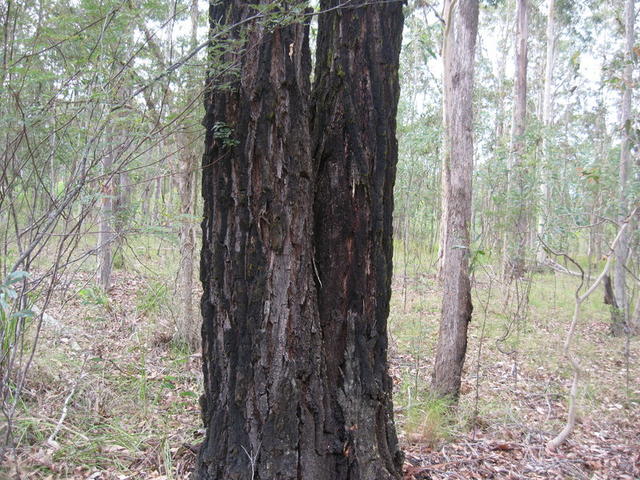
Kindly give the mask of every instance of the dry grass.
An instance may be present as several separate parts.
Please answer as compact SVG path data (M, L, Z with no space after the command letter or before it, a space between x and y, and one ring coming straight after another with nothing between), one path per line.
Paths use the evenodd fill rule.
M580 417L576 430L567 444L554 454L545 451L544 446L563 426L567 409L566 400L571 374L560 353L572 311L576 279L547 274L536 276L530 286L527 314L517 315L515 286L500 285L497 280L484 273L476 278L474 294L474 318L470 326L468 351L459 407L444 411L436 401L423 414L429 428L422 438L415 435L417 421L409 400L410 391L419 391L427 398L438 325L440 293L434 278L428 277L411 281L405 309L403 296L394 293L391 323L393 352L392 372L396 380L395 406L398 411L397 422L408 453L407 478L625 478L634 479L640 476L640 385L639 339L631 338L628 377L626 369L625 340L608 337L608 309L602 302L602 295L595 295L587 302L574 348L583 368L579 397ZM526 285L518 285L520 293L526 291ZM482 343L482 355L478 361L478 350ZM396 283L394 292L403 290Z
M640 368L638 339L632 339L628 390L623 340L608 337L608 312L597 295L588 301L575 347L585 369L580 389L580 421L568 444L555 454L544 452L544 444L563 426L570 373L561 356L561 346L569 320L574 279L547 274L536 277L531 285L527 317L515 319L514 286L510 290L484 273L475 280L474 311L460 404L456 409L428 394L439 316L441 291L432 276L413 274L406 284L406 304L402 279L396 279L390 320L392 376L395 384L396 419L401 440L407 452L406 478L558 478L625 479L640 475ZM45 327L17 423L18 450L2 466L0 478L49 479L57 478L98 479L186 479L196 457L191 448L202 440L197 397L201 390L200 357L172 344L173 327L170 283L136 273L118 273L108 298L90 290L74 296L72 302L53 306L49 313L59 320L62 328ZM47 441L58 423L66 400L76 383L77 387L68 402L68 413L54 440ZM82 291L91 280L90 274L76 279L72 287Z
M19 449L4 464L4 474L11 478L83 478L118 479L128 478L169 479L187 478L195 457L191 447L201 438L198 398L201 388L200 355L191 353L172 343L173 325L168 295L157 297L158 285L138 275L118 273L106 303L103 295L81 294L63 306L55 305L48 312L63 325L62 329L45 328L27 386L16 430ZM68 414L54 440L48 440L61 416L65 401L75 384L76 388L68 403ZM79 276L75 283L79 292L88 279Z

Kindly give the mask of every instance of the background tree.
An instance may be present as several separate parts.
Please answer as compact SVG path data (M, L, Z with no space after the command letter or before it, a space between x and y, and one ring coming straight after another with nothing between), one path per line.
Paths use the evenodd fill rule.
M622 77L623 91L620 118L621 141L619 167L619 194L617 219L620 224L624 222L629 210L630 191L629 186L631 162L630 153L630 135L632 131L631 120L631 109L633 89L633 66L635 55L635 0L626 0L624 9L625 33L624 64ZM612 320L611 331L614 335L622 335L625 329L629 328L630 310L628 299L626 283L627 269L627 260L630 250L630 235L627 228L623 233L615 248L614 283L613 281L614 295L613 316Z
M442 221L441 255L443 290L442 314L433 377L433 388L438 394L454 398L458 397L467 344L467 329L472 314L471 285L469 275L469 267L471 244L470 235L472 204L472 179L474 158L473 141L473 86L475 55L475 46L478 28L479 4L474 0L445 1L445 27L443 43L445 144L443 166L443 214Z
M517 0L516 27L516 68L510 150L508 170L508 183L509 195L517 205L511 217L512 224L506 237L504 268L505 275L516 278L523 277L525 269L525 251L528 233L527 226L528 203L525 155L525 147L526 143L525 134L527 109L527 77L528 55L528 0Z
M546 52L544 72L544 85L542 102L541 121L543 127L542 138L542 154L540 182L541 206L539 210L537 232L538 236L544 236L547 223L551 214L550 209L550 152L549 131L553 121L553 72L555 64L557 43L555 0L548 0L546 34ZM545 256L543 248L538 248L538 261L544 261Z

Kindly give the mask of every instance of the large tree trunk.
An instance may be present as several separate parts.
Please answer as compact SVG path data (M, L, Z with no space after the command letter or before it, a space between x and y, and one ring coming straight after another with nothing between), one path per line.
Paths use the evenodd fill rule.
M205 121L207 131L203 169L204 220L201 274L204 290L202 302L203 324L204 397L203 414L207 432L199 460L198 479L272 479L327 478L321 422L323 392L320 325L317 312L311 253L313 176L306 102L310 69L305 27L297 23L270 31L252 20L230 34L237 39L246 34L244 50L226 54L230 62L239 62L240 81L230 78L231 88L216 90L208 103ZM254 13L250 6L239 0L228 0L210 4L211 26L236 24ZM225 127L230 135L219 133Z
M401 462L392 421L391 383L386 370L386 331L391 269L391 194L397 153L394 134L398 59L401 28L401 7L375 6L327 14L320 19L320 56L341 67L319 73L315 119L316 165L311 152L308 97L310 67L306 28L298 23L269 29L248 18L256 11L239 0L224 0L209 7L212 27L243 23L229 33L236 42L224 60L239 63L239 75L229 75L226 86L208 95L206 122L207 134L203 170L204 219L201 276L203 283L203 342L204 380L203 413L207 434L199 456L197 479L288 480L361 480L399 478ZM316 218L324 220L313 233L315 174L319 175ZM348 185L334 175L347 164L349 171ZM335 37L334 22L346 22L343 37ZM348 198L354 198L353 210L340 210ZM332 245L321 240L339 232ZM325 219L322 208L340 215ZM314 268L313 245L319 258ZM348 74L357 84L342 80ZM330 246L335 257L326 254Z
M335 10L343 0L322 0L319 7L330 12L320 16L314 94L313 137L315 167L318 175L315 202L315 257L318 272L319 307L329 385L336 385L329 395L324 428L343 449L343 456L336 455L335 479L388 479L401 477L401 462L393 421L392 384L387 372L387 322L391 290L393 234L392 222L393 196L397 159L396 116L399 88L398 70L403 18L401 2L384 2L369 4L360 0L351 3L347 9Z
M475 47L478 27L479 0L445 0L445 33L443 47L444 75L444 104L445 142L443 183L446 208L442 220L446 225L446 235L443 247L442 266L443 294L442 313L432 386L437 394L454 398L458 396L467 343L467 329L472 313L471 291L469 274L470 228L472 204L473 140L473 86Z
M621 122L622 140L620 158L618 220L621 225L628 213L629 201L628 197L629 193L630 145L629 139L632 95L633 51L635 38L634 23L635 19L634 0L626 0L625 7L625 59L626 63L623 72L623 82L625 86L623 94L621 112ZM626 264L629 253L630 234L628 228L619 241L614 252L616 261L614 268L614 290L616 303L621 312L612 318L612 334L624 330L618 322L627 322L629 318L629 311L626 287Z
M526 103L527 94L528 32L528 0L517 0L516 62L516 74L514 94L514 105L511 135L511 153L509 159L508 197L515 202L510 220L509 232L505 248L504 270L505 276L516 278L523 277L525 270L525 249L527 242L527 228L528 200L526 190L526 175L523 169L523 158L525 151Z

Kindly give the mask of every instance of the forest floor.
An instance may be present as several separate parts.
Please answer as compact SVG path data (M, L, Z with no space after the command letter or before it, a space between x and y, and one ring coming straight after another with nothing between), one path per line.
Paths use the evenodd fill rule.
M573 372L563 357L562 348L573 311L573 296L579 281L556 274L536 275L532 281L506 287L486 272L476 280L473 294L474 316L469 329L469 342L459 405L454 411L429 396L427 387L431 376L437 336L441 294L434 277L418 277L406 285L406 302L403 282L395 285L391 316L392 350L391 371L397 386L395 394L396 418L406 456L406 479L622 479L640 479L640 340L615 338L608 335L609 313L599 289L584 305L572 349L582 368L577 398L578 414L575 430L566 443L552 453L546 449L546 443L562 430L566 422L568 394ZM529 297L528 308L517 298Z
M555 452L545 451L545 443L564 427L571 370L562 359L562 344L570 319L576 280L552 274L536 275L533 282L504 286L486 272L474 282L474 318L470 326L468 353L459 406L453 409L428 394L442 295L433 277L425 275L395 280L390 321L391 372L395 385L396 424L405 454L405 479L640 479L640 340L631 338L627 352L626 340L608 336L608 314L599 291L586 304L573 348L583 366L578 397L579 415L574 434ZM91 275L76 277L64 286L77 293L68 302L50 307L14 429L19 448L0 468L0 479L186 479L195 462L195 450L202 438L198 399L201 389L200 356L178 347L171 340L175 322L171 286L139 273L117 272L108 296L91 286ZM528 307L520 300L528 294Z

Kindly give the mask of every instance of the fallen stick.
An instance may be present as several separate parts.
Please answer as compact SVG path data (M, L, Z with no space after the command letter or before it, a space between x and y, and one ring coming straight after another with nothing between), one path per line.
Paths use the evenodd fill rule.
M62 410L60 418L57 423L53 431L47 440L47 444L55 445L55 438L59 432L68 413L68 407L69 403L75 392L80 381L84 376L84 368L86 363L87 357L85 356L80 372L74 383L70 392L65 399Z

